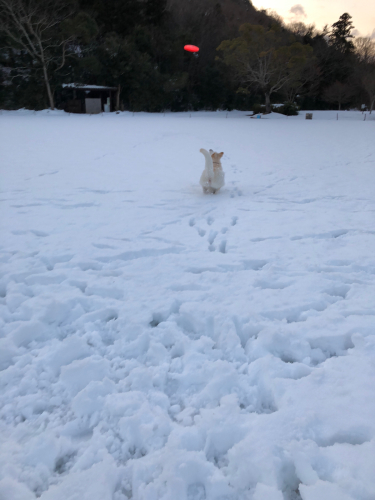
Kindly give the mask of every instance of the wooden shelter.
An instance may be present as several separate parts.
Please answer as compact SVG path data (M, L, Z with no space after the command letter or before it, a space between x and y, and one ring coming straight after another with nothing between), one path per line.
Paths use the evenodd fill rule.
M61 106L66 112L73 113L80 113L97 114L103 112L108 112L115 111L118 101L119 87L115 87L92 85L83 85L73 83L69 84L63 84L61 94Z

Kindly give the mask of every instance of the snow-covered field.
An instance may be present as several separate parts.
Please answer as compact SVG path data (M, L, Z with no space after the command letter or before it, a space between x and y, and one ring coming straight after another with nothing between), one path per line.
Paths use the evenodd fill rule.
M0 355L0 500L375 500L375 117L347 112L314 112L314 120L276 115L257 121L239 112L152 115L124 113L92 116L20 111L0 114L1 209ZM204 163L200 148L222 151L226 185L218 195L203 195L198 182Z

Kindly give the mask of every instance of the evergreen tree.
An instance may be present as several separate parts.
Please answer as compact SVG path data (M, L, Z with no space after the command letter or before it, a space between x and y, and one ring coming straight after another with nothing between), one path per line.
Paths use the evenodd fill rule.
M164 17L166 5L166 0L80 0L80 7L93 13L101 30L101 34L114 33L124 36L130 34L136 26L160 25Z
M351 39L355 37L350 33L354 28L352 21L351 22L352 17L347 13L343 13L340 17L338 21L332 25L332 30L329 36L330 44L337 50L345 54L348 54L354 51L354 45Z

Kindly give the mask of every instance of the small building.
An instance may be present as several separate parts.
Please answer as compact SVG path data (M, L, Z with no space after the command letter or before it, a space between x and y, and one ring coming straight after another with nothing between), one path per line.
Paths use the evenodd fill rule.
M61 92L61 106L66 112L73 113L80 113L97 114L103 112L108 112L115 111L119 96L119 87L115 87L92 85L84 85L73 83L69 84L63 84Z

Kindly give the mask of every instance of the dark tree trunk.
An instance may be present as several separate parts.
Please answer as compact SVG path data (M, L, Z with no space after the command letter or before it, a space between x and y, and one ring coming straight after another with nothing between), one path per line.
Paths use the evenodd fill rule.
M265 99L266 113L271 113L271 109L270 94L269 92L265 92Z
M119 83L116 93L116 104L115 108L117 112L118 111L120 110L120 97L121 87Z
M43 63L43 71L45 83L51 110L54 110L54 100L52 91L50 85L48 77L47 69L45 65Z

